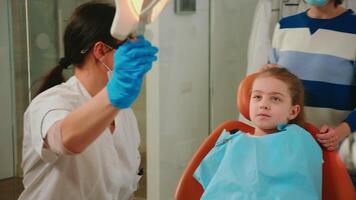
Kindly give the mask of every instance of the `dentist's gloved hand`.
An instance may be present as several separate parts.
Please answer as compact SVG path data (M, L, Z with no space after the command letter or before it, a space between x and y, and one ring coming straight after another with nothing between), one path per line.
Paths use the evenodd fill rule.
M110 102L114 107L121 109L129 108L138 96L140 92L142 83L144 76L152 67L152 63L157 60L156 52L157 53L159 48L152 46L150 42L144 39L143 36L139 36L136 40L129 40L122 45L118 49L115 53L114 58L113 76L109 81L107 85L107 90Z

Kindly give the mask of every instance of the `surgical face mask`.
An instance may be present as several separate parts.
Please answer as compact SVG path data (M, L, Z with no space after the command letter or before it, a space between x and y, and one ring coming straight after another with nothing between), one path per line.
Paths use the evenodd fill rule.
M316 6L320 7L325 5L330 1L328 0L305 0L306 3L312 6Z
M104 66L108 71L107 70L107 75L109 81L111 79L113 75L113 71L103 62L100 60L99 60Z
M107 76L109 81L112 77L113 75L113 72L103 61L99 60L105 67L108 71L107 72ZM122 44L117 45L115 48L110 46L111 45L108 45L104 43L105 46L114 51L116 51L116 49Z

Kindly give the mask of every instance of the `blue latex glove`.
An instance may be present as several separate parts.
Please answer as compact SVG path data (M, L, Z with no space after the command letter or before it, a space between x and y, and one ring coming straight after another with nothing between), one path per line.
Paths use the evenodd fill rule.
M107 90L110 102L114 106L120 109L124 109L130 107L135 100L138 96L141 89L142 82L145 74L152 68L152 63L157 60L156 52L157 53L159 48L152 46L150 42L144 39L143 36L139 36L136 40L129 40L119 47L114 56L114 64L113 75L107 85Z

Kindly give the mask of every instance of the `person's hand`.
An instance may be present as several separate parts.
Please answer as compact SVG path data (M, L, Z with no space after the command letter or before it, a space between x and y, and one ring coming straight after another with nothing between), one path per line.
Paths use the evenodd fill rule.
M318 140L322 146L323 146L328 150L333 151L331 150L336 150L338 146L340 140L335 130L335 129L332 128L326 125L323 125L319 131L320 133L316 135Z
M146 40L140 35L137 39L133 40L129 40L119 47L114 56L114 66L112 79L110 79L107 85L107 90L108 94L111 104L117 108L122 109L129 108L138 96L141 89L142 82L145 74L152 68L152 63L157 60L156 52L157 53L159 48L152 46L150 42Z
M258 72L259 72L269 69L269 68L280 67L278 64L274 64L270 63L271 64L265 64L261 66L258 70Z
M350 130L348 126L345 122L343 122L335 128L330 127L326 125L322 126L320 130L319 131L320 133L316 135L317 139L323 147L325 147L327 150L332 151L337 150L340 142L346 137L350 134Z

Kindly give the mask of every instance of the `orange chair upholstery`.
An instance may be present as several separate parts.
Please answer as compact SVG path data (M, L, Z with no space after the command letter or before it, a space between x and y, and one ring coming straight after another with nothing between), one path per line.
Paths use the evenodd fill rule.
M231 131L239 130L252 133L254 128L242 122L232 120L225 122L218 127L205 139L192 158L183 173L176 189L175 196L175 200L199 200L203 192L203 188L195 179L193 175L197 167L208 152L212 149L221 133L224 129ZM352 184L351 179L348 174L345 166L335 151L326 151L323 147L323 159L324 161L323 166L322 199L325 200L356 200L356 192ZM246 77L240 84L237 94L237 105L242 115L249 120L249 102L251 94L251 89L253 82L256 77L256 73ZM315 137L316 133L318 133L318 129L310 124L306 123L304 127L307 130Z

